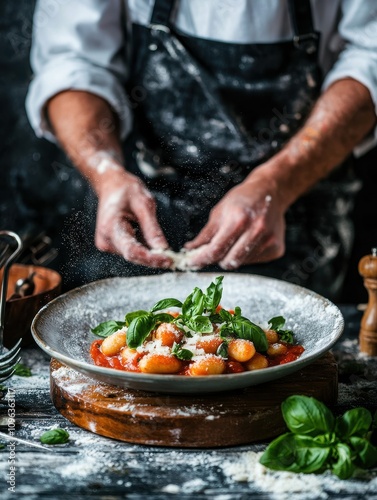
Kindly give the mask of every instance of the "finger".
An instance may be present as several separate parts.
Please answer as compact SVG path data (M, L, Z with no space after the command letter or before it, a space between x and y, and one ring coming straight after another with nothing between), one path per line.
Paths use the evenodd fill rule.
M173 260L161 254L155 254L150 252L149 250L136 240L135 239L129 242L122 252L122 256L127 260L131 262L149 267L168 269L172 268L173 264Z
M213 237L216 233L218 229L218 224L210 220L193 240L187 242L184 246L187 250L191 250L205 245L211 241Z
M156 207L154 199L150 196L145 202L139 203L135 207L135 212L137 215L140 228L144 238L149 247L153 249L166 249L170 247L163 232L157 220L156 213Z
M226 270L231 270L239 268L242 265L246 263L246 260L251 263L250 259L256 258L259 254L264 243L264 237L263 233L254 231L249 231L243 234L234 245L229 252L219 263L220 267Z
M223 259L235 243L247 230L253 222L253 219L247 210L235 210L231 211L228 211L227 216L223 219L219 230L207 245L203 245L202 250L194 255L190 264L197 266L203 267L208 265L217 263Z
M268 235L260 230L259 232L253 235L249 233L242 236L234 246L227 256L219 263L221 267L227 270L236 269L243 265L249 264L269 262L282 256L285 250L284 241L277 238L273 235Z
M190 260L189 264L194 267L204 267L211 264L217 263L227 255L229 251L242 233L243 229L242 225L222 226L219 231L208 244L204 245L197 250Z
M132 226L126 221L122 221L115 225L113 236L113 244L116 250L116 252L123 256L127 260L134 263L150 267L163 268L170 268L173 264L171 259L161 254L153 254L134 237L134 232Z
M98 249L99 250L105 252L113 253L117 253L117 251L113 244L112 244L107 231L104 229L108 229L105 227L107 226L97 225L95 233L95 244Z

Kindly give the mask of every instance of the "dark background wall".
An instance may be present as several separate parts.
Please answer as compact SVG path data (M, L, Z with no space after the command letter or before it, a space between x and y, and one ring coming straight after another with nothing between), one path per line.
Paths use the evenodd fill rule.
M25 111L25 98L32 74L29 62L35 0L1 0L0 5L0 228L35 234L44 231L52 240L52 244L59 250L58 257L49 265L62 273L64 286L68 289L88 281L108 276L121 275L125 273L123 259L98 252L93 245L96 205L96 200L87 183L73 167L67 158L57 147L46 140L37 138L30 126ZM56 15L60 0L51 0L47 15Z
M103 277L124 274L122 259L106 256L95 250L92 243L95 218L96 201L87 184L76 171L62 152L54 145L45 140L36 138L26 117L24 102L29 82L32 76L29 59L32 31L32 18L35 0L1 0L0 5L0 228L24 232L31 228L35 233L42 229L52 238L53 244L59 251L58 257L49 265L61 271L66 289L85 282ZM358 196L355 213L356 238L349 271L344 288L343 301L358 302L366 300L366 293L357 271L358 260L370 251L372 245L377 246L377 149L357 161L357 170L365 185ZM51 0L52 7L59 4L58 0Z
M31 0L22 0L15 2L9 0L1 2L0 7L0 156L1 165L0 210L1 228L22 231L30 230L34 232L44 229L53 239L54 245L61 246L61 229L67 222L74 208L79 210L87 190L85 183L58 149L47 141L37 139L29 124L25 111L25 98L29 82L32 76L29 59L32 31L32 18L35 2ZM60 262L53 263L59 267Z

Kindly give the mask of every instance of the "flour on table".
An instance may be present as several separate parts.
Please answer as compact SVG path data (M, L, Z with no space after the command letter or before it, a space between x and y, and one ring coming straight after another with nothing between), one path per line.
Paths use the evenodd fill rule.
M230 461L221 462L221 465L224 475L228 477L230 481L245 482L251 482L263 492L270 494L269 498L275 498L281 500L289 500L293 498L296 500L328 499L331 493L336 494L343 493L349 495L357 495L365 491L365 484L368 480L370 491L375 491L377 480L376 473L376 469L371 469L367 471L361 471L353 478L349 480L341 480L329 471L319 474L313 474L295 473L287 471L274 471L267 468L258 462L263 452L246 451L239 454Z

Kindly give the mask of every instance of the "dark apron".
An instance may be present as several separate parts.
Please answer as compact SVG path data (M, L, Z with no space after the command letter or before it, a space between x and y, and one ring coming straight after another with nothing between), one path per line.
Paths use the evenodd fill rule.
M251 170L278 152L287 141L303 124L319 94L321 77L317 60L319 36L314 30L309 0L288 0L290 16L295 35L293 39L276 43L250 44L224 43L185 35L172 25L170 20L175 0L156 0L149 27L133 24L131 69L127 89L129 95L138 97L133 109L134 119L133 131L125 146L127 167L145 181L156 198L160 223L173 249L178 250L198 233L208 220L209 212L227 191L244 180ZM290 208L287 214L286 253L284 257L268 264L244 266L237 272L251 272L287 280L313 289L335 299L344 275L346 258L349 253L351 231L348 218L357 184L345 165L333 177L322 182ZM204 270L220 270L216 265Z

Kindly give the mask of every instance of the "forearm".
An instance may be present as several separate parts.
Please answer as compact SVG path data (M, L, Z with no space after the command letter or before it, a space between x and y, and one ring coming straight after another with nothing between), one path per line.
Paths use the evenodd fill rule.
M275 188L279 194L282 206L287 208L300 196L306 192L321 179L325 177L340 164L351 153L353 149L371 130L376 121L374 106L368 89L357 81L350 79L344 79L333 84L319 99L304 126L277 155L267 162L253 171L249 179L254 175L260 176L275 180Z
M147 266L165 268L171 267L172 263L170 258L152 253L151 249L167 248L168 244L156 218L156 207L154 199L138 178L125 170L123 160L121 144L117 123L117 118L106 101L88 92L68 91L59 94L49 101L48 108L49 120L61 145L96 191L99 200L97 214L95 241L99 250L120 254L128 261ZM139 226L142 242L138 240L134 230L134 222Z
M117 117L107 102L94 94L82 91L65 91L53 97L49 102L47 108L48 115L51 125L60 144L80 171L89 181L97 193L106 182L109 177L114 178L114 174L124 175L123 158Z

